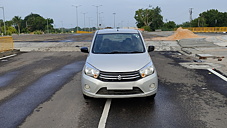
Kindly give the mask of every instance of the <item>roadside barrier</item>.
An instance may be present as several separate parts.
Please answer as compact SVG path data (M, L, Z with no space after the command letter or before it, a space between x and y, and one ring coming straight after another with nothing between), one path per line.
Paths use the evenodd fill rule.
M0 52L10 51L14 49L14 44L12 36L3 36L5 37L0 37Z
M78 31L76 32L82 34L85 33L91 33L93 32L83 31Z
M182 29L187 29L193 32L227 32L227 27L187 27L189 28L184 28Z

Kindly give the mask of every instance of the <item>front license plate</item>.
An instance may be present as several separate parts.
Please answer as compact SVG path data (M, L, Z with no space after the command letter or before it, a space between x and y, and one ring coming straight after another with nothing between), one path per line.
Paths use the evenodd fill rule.
M107 90L132 90L133 88L133 84L129 83L131 84L125 83L109 83L107 86Z

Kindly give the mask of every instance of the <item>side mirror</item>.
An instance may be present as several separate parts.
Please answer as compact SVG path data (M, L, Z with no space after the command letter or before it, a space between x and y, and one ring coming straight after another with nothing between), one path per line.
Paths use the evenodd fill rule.
M154 51L155 47L153 46L148 46L148 52L150 52Z
M89 52L87 47L82 47L80 48L81 52L88 53L89 53Z

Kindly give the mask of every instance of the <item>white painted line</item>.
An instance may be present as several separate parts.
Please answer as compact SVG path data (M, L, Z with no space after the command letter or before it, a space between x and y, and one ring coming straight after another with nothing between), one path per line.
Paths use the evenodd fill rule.
M106 124L106 122L108 115L111 104L111 99L107 99L106 103L105 104L103 112L99 122L98 128L105 128Z
M14 54L0 58L0 60L4 59L15 56L18 54Z
M227 78L217 72L212 69L206 69L208 70L222 79L226 81L227 81Z

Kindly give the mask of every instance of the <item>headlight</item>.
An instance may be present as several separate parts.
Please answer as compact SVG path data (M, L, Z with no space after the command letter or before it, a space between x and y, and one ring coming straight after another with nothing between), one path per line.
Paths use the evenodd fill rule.
M150 75L154 73L154 67L151 61L150 63L149 63L141 69L139 71L142 78L143 76L143 78Z
M85 74L94 78L98 78L99 74L99 70L90 65L91 64L86 63L85 65L84 72Z

